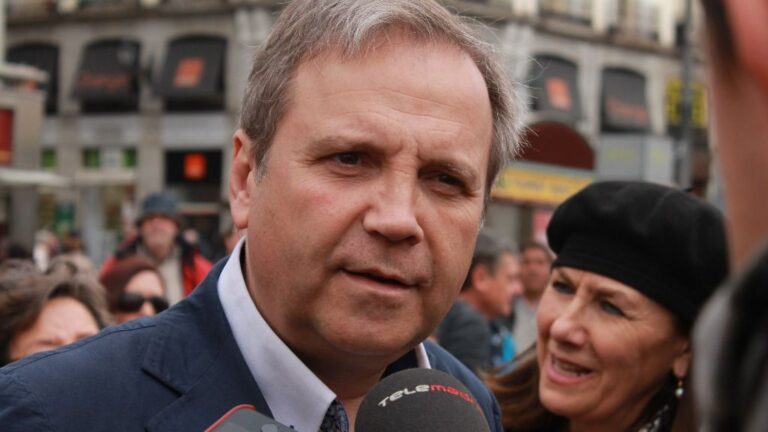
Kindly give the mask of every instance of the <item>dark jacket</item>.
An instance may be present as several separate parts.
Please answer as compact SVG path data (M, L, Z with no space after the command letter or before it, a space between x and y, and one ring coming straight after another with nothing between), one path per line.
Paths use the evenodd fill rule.
M200 431L206 429L230 409L239 404L254 404L259 412L269 414L270 410L250 372L234 339L218 296L217 281L224 264L222 259L192 295L162 314L109 328L95 336L57 350L32 356L0 369L0 430L6 432L25 431ZM493 396L475 376L445 351L433 344L425 344L433 368L447 372L462 381L474 395L489 421L492 432L501 432L499 408Z
M491 329L489 323L483 315L471 306L460 300L456 300L436 331L436 336L439 344L454 356L471 370L477 372L489 369L492 365L491 360Z

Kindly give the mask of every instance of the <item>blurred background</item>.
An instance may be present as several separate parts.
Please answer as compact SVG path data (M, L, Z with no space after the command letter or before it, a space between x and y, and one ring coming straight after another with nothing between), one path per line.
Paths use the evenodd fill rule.
M265 38L284 1L265 0L0 0L0 260L16 248L57 250L62 240L78 241L96 266L134 234L138 203L151 192L170 191L179 198L185 226L203 254L214 260L226 253L222 238L232 230L226 201L231 139L254 48ZM720 205L722 201L708 130L705 65L695 45L702 18L696 1L681 0L443 0L444 5L485 25L481 34L497 48L511 78L522 83L531 111L525 118L528 146L518 161L505 168L494 190L485 225L500 237L518 243L531 239L542 240L554 206L595 179L641 179L686 187Z

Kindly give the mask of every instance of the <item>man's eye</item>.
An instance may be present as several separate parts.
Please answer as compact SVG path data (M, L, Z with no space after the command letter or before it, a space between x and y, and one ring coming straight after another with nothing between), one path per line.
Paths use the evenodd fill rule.
M342 164L347 165L356 165L361 162L361 158L359 154L350 152L345 153L340 153L334 156L334 160Z
M571 295L575 290L569 285L563 282L559 281L554 281L552 284L552 288L557 292L561 294Z
M609 314L622 317L625 316L625 315L622 310L613 304L607 301L603 301L601 302L600 303L600 308L605 312Z
M464 185L463 181L454 176L446 174L441 174L436 177L439 182L448 185L448 186L463 187Z

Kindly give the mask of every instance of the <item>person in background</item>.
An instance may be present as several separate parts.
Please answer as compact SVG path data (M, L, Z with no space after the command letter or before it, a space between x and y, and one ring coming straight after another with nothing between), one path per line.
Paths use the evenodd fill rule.
M112 322L106 308L103 289L94 279L81 276L71 276L67 271L44 275L34 271L23 275L16 272L4 272L0 278L0 365L4 365L39 352L50 350L96 334L107 325Z
M703 416L703 430L708 432L757 431L768 430L768 352L766 348L768 332L768 200L765 193L768 188L768 59L768 1L701 0L705 13L705 45L708 68L715 148L713 153L717 154L725 192L728 235L731 252L730 257L734 273L726 284L721 287L705 309L696 326L694 345L696 360L694 388L697 394L698 410Z
M239 241L245 234L243 231L239 230L232 223L228 223L225 227L220 234L225 249L226 255L230 255L234 248Z
M512 314L514 318L512 333L517 352L522 352L531 347L537 339L536 316L538 304L549 281L551 264L553 259L552 254L546 245L533 241L528 241L521 246L520 278L522 289L522 295L517 297L513 305Z
M514 326L514 306L517 300L523 294L520 273L520 258L519 251L511 243L500 242L502 250L495 273L501 284L505 285L507 290L510 294L510 304L506 314L492 321L491 325L492 365L496 367L509 364L518 352L511 330Z
M60 243L56 235L51 231L47 229L41 229L35 233L35 242L32 253L33 259L35 263L41 271L46 271L48 268L52 259L60 253Z
M0 263L0 278L4 283L8 283L17 279L41 273L31 258L25 259L17 259L19 258L7 259Z
M145 258L138 256L130 256L118 262L100 277L100 281L106 289L107 304L117 323L123 322L142 317L155 315L167 309L169 305L164 295L164 286L162 278L157 268Z
M95 272L92 261L87 257L82 239L78 231L72 230L65 234L61 242L62 246L62 253L53 258L50 263L49 268L58 265L58 261L64 260L70 263L76 267L78 271L85 272L90 274Z
M690 331L700 308L727 274L728 268L724 226L720 211L704 201L682 191L650 182L594 182L564 202L556 209L547 230L550 247L557 254L549 284L541 299L537 316L538 339L534 350L528 352L511 372L490 378L489 385L496 394L502 408L504 425L507 431L595 431L655 431L698 431L698 426L693 414L688 376L691 368Z
M480 232L477 238L469 271L458 297L438 327L435 334L437 342L459 360L476 373L490 369L503 355L503 331L497 325L496 320L510 313L513 284L509 282L509 272L515 271L506 253L494 238L485 232Z
M177 199L170 193L155 193L146 197L142 203L141 212L137 220L138 236L123 247L104 263L100 272L100 278L121 260L134 255L142 256L157 266L165 284L165 296L170 304L174 304L189 294L205 277L212 266L195 248L183 239L181 235Z

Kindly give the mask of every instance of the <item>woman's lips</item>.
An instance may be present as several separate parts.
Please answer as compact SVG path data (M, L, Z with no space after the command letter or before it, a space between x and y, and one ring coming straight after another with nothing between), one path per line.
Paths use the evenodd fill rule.
M590 379L594 375L594 371L578 364L569 362L549 353L549 360L546 365L546 375L548 380L556 384L565 385L573 385L578 384Z

